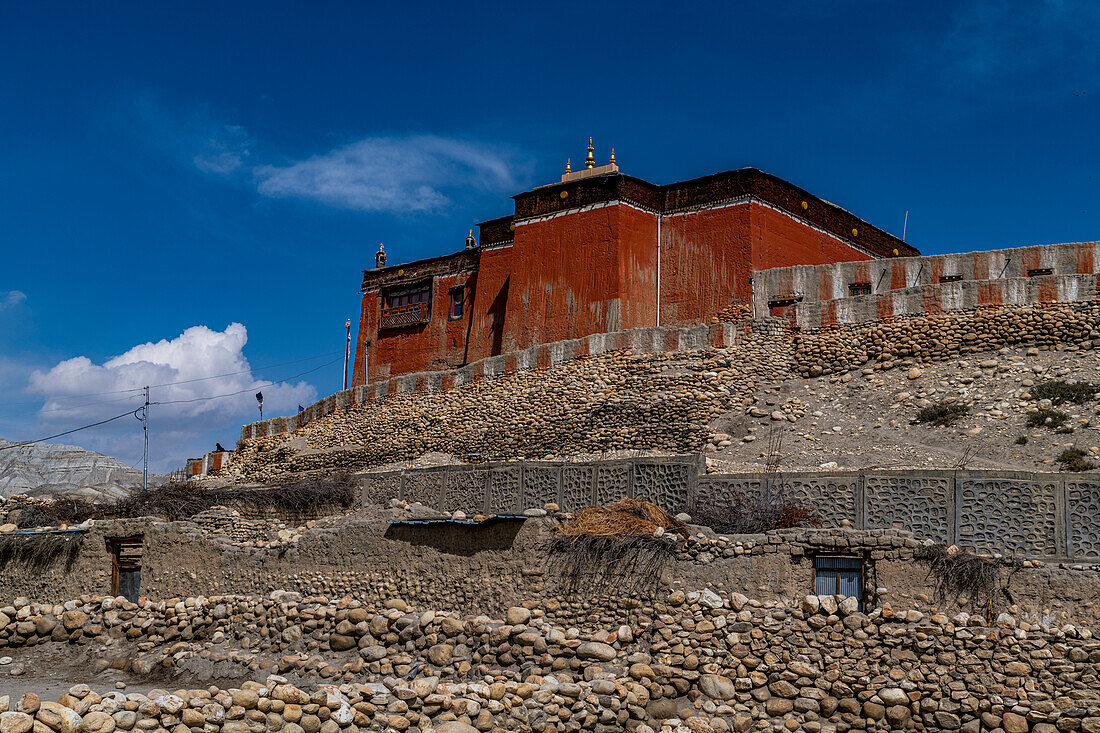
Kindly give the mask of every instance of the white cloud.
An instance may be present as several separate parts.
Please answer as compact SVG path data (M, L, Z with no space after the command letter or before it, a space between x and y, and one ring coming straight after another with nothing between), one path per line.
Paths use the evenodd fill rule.
M154 93L142 93L132 98L127 122L136 125L140 135L176 163L242 186L253 186L261 195L272 198L311 200L331 207L368 212L406 213L439 211L464 192L513 193L518 187L514 151L504 146L430 134L367 137L306 159L277 162L280 158L263 152L264 146L242 125L228 123L229 115L217 113L204 104L183 114L167 109Z
M506 157L501 151L482 144L429 135L400 137L375 137L364 139L329 152L284 166L265 165L254 169L260 193L269 197L306 199L345 209L398 213L435 211L449 203L449 192L461 187L473 187L494 191L515 189L515 179Z
M0 310L16 306L26 300L26 294L18 290L13 290L5 293L0 291Z
M242 350L248 338L244 325L233 323L221 332L202 326L191 327L174 339L138 345L98 365L84 355L63 361L47 371L36 370L31 374L29 392L46 397L39 416L49 422L70 424L96 421L141 405L140 392L107 394L152 385L151 401L162 403L153 407L150 414L161 430L181 432L230 427L233 432L242 423L259 419L253 392L263 390L265 415L294 414L298 404L309 404L316 400L317 391L305 382L274 384L254 376ZM203 399L235 392L242 394L214 399ZM205 378L224 374L231 375L212 379Z

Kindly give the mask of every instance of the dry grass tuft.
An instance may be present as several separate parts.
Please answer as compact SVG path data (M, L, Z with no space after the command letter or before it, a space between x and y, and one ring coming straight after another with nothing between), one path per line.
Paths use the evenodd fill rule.
M548 562L556 568L563 590L570 593L581 591L597 592L610 590L617 594L640 594L655 592L663 569L676 553L678 539L687 536L686 525L653 503L638 499L627 498L602 507L587 507L577 512L573 518L557 529L550 540L547 554Z
M50 533L15 535L8 534L0 535L0 571L4 570L10 562L26 565L29 570L40 572L46 570L60 560L64 560L66 573L70 572L76 560L84 538L83 533L75 532L60 534Z
M592 537L623 538L635 536L653 536L659 527L665 532L682 535L686 535L686 525L655 504L644 500L625 498L601 507L587 507L579 511L559 530L562 535L573 537L587 536Z
M962 599L967 599L972 606L982 609L990 618L1002 595L1011 603L1007 590L1007 578L1003 577L1006 570L1009 576L1023 565L1018 560L1011 558L990 558L980 557L970 552L940 545L919 548L915 554L916 559L929 565L928 579L934 586L936 599L942 603L956 602L963 606Z

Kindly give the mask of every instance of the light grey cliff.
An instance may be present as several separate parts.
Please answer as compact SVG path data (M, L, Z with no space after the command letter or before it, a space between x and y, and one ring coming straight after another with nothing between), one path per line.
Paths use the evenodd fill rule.
M12 442L0 439L0 497L8 497L17 494L44 496L76 491L83 494L105 496L124 494L141 485L142 473L111 457L74 446L40 443L11 448Z

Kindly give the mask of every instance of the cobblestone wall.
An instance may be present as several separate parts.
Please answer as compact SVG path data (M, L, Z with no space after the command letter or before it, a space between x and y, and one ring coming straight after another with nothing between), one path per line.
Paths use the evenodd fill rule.
M845 522L858 529L906 529L924 538L990 553L998 552L1036 557L1088 560L1100 558L1100 529L1094 520L1100 513L1100 476L986 471L889 471L775 474L702 474L700 459L693 457L631 459L586 463L552 462L514 462L365 474L363 496L365 503L384 503L391 499L413 500L449 513L459 509L469 513L516 513L554 503L567 511L624 497L649 498L672 512L693 512L704 507L731 507L737 494L779 491L816 511L826 526L836 527Z
M681 328L654 327L591 335L583 338L541 345L517 352L484 359L453 370L407 374L335 393L305 408L298 415L273 418L245 425L241 430L241 439L245 440L292 432L326 415L356 405L382 399L394 394L447 391L463 384L496 377L513 372L544 368L603 353L622 351L646 353L688 351L733 345L741 335L752 330L752 323L717 323L712 325ZM192 459L187 463L193 477L211 472L208 456L201 459ZM775 324L783 323L775 318Z

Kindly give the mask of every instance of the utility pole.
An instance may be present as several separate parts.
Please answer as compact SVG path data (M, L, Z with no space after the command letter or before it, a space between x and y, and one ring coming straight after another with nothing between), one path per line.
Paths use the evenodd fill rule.
M150 403L150 389L148 385L144 388L145 400L143 411L144 449L143 482L143 491L147 491L148 487L148 451L149 445L148 422L148 410Z
M348 390L348 371L350 352L350 327L351 323L350 318L347 320L345 325L347 330L346 341L345 357L343 373L343 390Z

